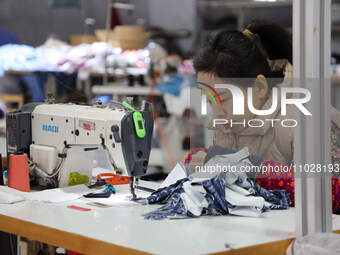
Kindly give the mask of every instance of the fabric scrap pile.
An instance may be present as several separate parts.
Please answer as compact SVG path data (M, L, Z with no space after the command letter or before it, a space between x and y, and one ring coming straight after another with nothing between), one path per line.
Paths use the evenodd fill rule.
M245 172L241 171L246 165L251 166L250 155L247 148L243 149L235 153L223 155L217 155L213 157L204 165L206 169L212 166L218 167L218 165L225 167L222 169L228 169L228 166L232 166L233 171L195 172L185 178L179 180L170 186L159 189L150 195L147 199L148 204L164 204L160 208L144 215L145 219L161 220L167 218L185 218L196 217L204 215L220 216L229 214L242 216L257 217L269 210L274 210L287 209L290 204L289 196L285 190L266 190L249 178Z

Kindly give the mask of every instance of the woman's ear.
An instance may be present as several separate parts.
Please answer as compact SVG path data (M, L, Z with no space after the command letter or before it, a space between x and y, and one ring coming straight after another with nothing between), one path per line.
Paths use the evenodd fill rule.
M258 98L265 99L267 97L268 91L268 84L266 78L261 74L259 75L258 75L255 81L254 86L254 91L258 97Z

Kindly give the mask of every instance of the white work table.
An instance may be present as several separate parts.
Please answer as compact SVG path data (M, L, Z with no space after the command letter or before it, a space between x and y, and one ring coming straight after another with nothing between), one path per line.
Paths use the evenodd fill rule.
M10 205L0 205L0 230L80 252L88 254L112 254L116 252L120 254L138 254L142 253L165 254L192 254L213 253L230 250L227 245L233 249L237 249L276 241L285 240L283 244L278 241L277 246L283 245L287 247L290 240L294 236L295 226L294 208L282 211L271 211L258 218L231 216L214 217L210 216L190 219L164 220L156 221L144 219L142 215L155 209L161 205L141 205L128 202L119 202L125 195L129 194L127 185L120 185L116 195L119 199L109 208L99 208L87 205L87 201L80 199L68 202L53 204L34 201L26 201ZM92 209L91 211L85 212L67 208L68 205L76 205ZM333 216L333 229L340 229L340 216Z

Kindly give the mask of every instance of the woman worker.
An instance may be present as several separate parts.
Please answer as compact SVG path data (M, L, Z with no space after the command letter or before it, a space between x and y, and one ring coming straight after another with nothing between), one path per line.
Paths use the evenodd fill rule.
M254 22L244 32L234 31L222 31L217 34L202 48L194 59L194 66L196 70L198 83L211 85L218 84L231 84L241 89L246 100L247 97L247 87L251 86L253 90L253 105L255 109L269 109L272 105L272 88L292 87L292 41L290 33L278 25L264 22ZM232 98L231 92L227 89L216 89L223 104L215 104L209 101L213 111L213 119L222 119L231 120L235 123L241 123L245 120L246 125L213 125L211 121L207 128L214 130L214 137L213 144L237 150L247 147L252 154L259 156L265 160L270 159L285 164L293 163L293 136L294 128L281 125L279 120L288 119L293 119L293 105L287 105L287 116L281 116L280 101L274 113L264 116L256 116L250 111L245 101L245 115L233 115ZM337 144L340 125L340 114L335 108L331 107L331 125L332 137L331 156L333 163L340 163L340 151ZM191 166L203 165L206 152L201 151L192 155ZM264 125L260 127L251 127L246 124L251 119L263 120ZM279 121L269 122L264 120L274 119Z

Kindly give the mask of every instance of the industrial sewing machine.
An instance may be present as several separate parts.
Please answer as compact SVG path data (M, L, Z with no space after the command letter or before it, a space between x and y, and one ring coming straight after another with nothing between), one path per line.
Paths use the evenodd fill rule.
M92 158L89 153L100 146L107 151L112 165L116 173L129 176L132 195L135 199L134 184L137 178L146 174L151 147L151 141L153 129L153 115L151 103L143 101L140 112L127 103L111 102L108 106L97 105L59 104L52 102L24 105L19 111L8 113L6 117L7 135L7 154L16 153L28 153L30 165L34 167L34 172L42 185L46 183L61 187L71 185L75 175L86 176L82 171L87 167L92 174ZM74 160L72 167L65 162ZM82 169L73 170L82 164ZM86 154L79 157L80 151Z

